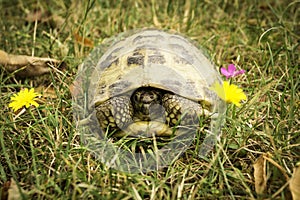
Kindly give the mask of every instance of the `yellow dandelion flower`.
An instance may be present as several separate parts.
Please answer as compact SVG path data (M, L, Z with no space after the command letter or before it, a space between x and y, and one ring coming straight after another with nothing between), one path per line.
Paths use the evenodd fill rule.
M238 86L231 84L227 81L224 81L222 86L221 84L216 82L211 88L212 90L216 92L219 97L228 103L232 103L239 107L241 106L240 101L243 100L247 100L247 98L245 94L242 89L238 88Z
M24 106L27 108L31 105L37 107L40 105L36 102L37 98L35 97L41 96L41 95L35 92L34 93L34 88L31 88L29 91L28 88L26 88L22 90L17 94L14 94L11 98L11 102L9 105L13 110L14 112L18 110Z

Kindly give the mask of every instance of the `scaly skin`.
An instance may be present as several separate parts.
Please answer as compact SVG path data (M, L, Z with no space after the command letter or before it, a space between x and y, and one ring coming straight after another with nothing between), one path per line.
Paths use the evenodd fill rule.
M96 115L102 130L110 132L116 131L117 132L124 131L131 123L136 123L136 126L131 126L130 130L137 133L141 132L144 127L151 122L155 121L155 124L153 132L159 136L170 135L171 131L166 129L166 125L171 129L177 125L182 125L186 126L191 125L198 125L198 116L205 114L200 104L168 92L153 88L140 88L132 95L131 99L126 96L118 96L110 99L96 107ZM161 123L161 128L157 125ZM163 134L161 130L166 131ZM145 122L145 124L141 123Z

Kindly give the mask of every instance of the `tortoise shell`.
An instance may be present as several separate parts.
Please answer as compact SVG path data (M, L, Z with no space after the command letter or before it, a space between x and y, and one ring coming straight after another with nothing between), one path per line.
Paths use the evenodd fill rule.
M183 36L176 34L172 34L158 30L143 30L122 39L122 38L113 43L101 57L92 75L91 80L93 91L89 92L93 95L90 102L92 106L96 106L115 96L127 93L131 93L139 87L152 87L162 89L192 100L208 105L210 111L215 110L216 105L221 101L214 92L209 89L215 81L221 82L220 76L215 67L200 49L199 49L191 42Z
M117 36L110 39L94 49L90 55L79 68L79 72L74 84L76 86L75 95L73 93L73 107L75 119L85 142L97 155L104 162L110 163L114 160L119 147L113 144L104 136L99 128L99 122L96 116L96 108L115 97L131 95L140 88L149 87L161 89L189 100L200 103L210 113L210 130L208 130L203 142L199 149L199 156L205 156L213 147L221 132L221 127L224 121L224 116L226 105L210 88L215 82L222 83L221 78L213 63L208 59L200 48L188 39L178 34L151 29L146 29L133 32L122 33ZM164 162L157 163L150 155L144 159L146 164L152 159L153 166L143 166L144 171L151 170L172 161L175 157L186 149L193 140L195 131L189 131L184 136L182 142L182 137L176 138L158 152L163 158ZM118 156L125 159L121 164L115 163L116 168L124 170L123 164L130 165L139 169L144 157L127 151L120 151ZM133 131L147 129L150 125L155 130L162 128L169 128L156 121L150 121L149 124L137 122L133 123Z

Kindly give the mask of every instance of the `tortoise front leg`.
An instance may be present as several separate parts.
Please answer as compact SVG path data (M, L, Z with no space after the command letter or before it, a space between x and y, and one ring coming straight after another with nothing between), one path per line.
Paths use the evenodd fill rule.
M199 103L184 98L173 94L165 94L162 99L162 104L165 109L165 111L166 123L171 127L173 127L180 124L182 126L194 125L198 126L199 124L199 117L202 115L207 114Z
M118 96L112 98L108 100L96 107L96 116L100 125L100 127L104 132L108 131L108 133L119 131L126 128L132 121L133 113L133 109L131 103L130 98L126 96Z

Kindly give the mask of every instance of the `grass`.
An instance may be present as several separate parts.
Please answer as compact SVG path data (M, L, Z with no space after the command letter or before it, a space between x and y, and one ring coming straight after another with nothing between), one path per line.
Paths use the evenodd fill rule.
M259 1L219 1L215 0L199 1L118 1L99 0L79 1L60 0L47 2L35 0L21 1L2 1L0 28L0 42L2 50L11 53L50 57L63 60L67 63L67 67L41 77L19 78L2 70L0 74L1 104L0 117L0 186L13 178L22 190L22 197L29 199L253 199L257 198L280 199L290 199L291 196L283 174L291 177L293 168L300 161L299 80L300 2L279 0ZM200 159L192 147L178 159L164 170L142 174L129 174L109 169L95 159L80 140L80 135L76 132L72 112L72 100L69 88L77 72L77 67L87 56L92 49L91 44L98 45L107 38L124 31L143 27L152 27L175 30L194 40L204 47L217 66L226 66L232 62L246 70L246 74L234 79L234 83L242 87L247 94L248 100L240 109L229 104L226 115L226 122L223 128L221 140L214 150L209 160ZM14 120L15 114L8 107L11 96L21 88L39 86L45 89L38 109L30 109ZM256 194L254 185L253 164L258 157L266 152L274 163L267 162L268 187L263 195ZM36 24L32 17L35 12L41 11L42 16Z

